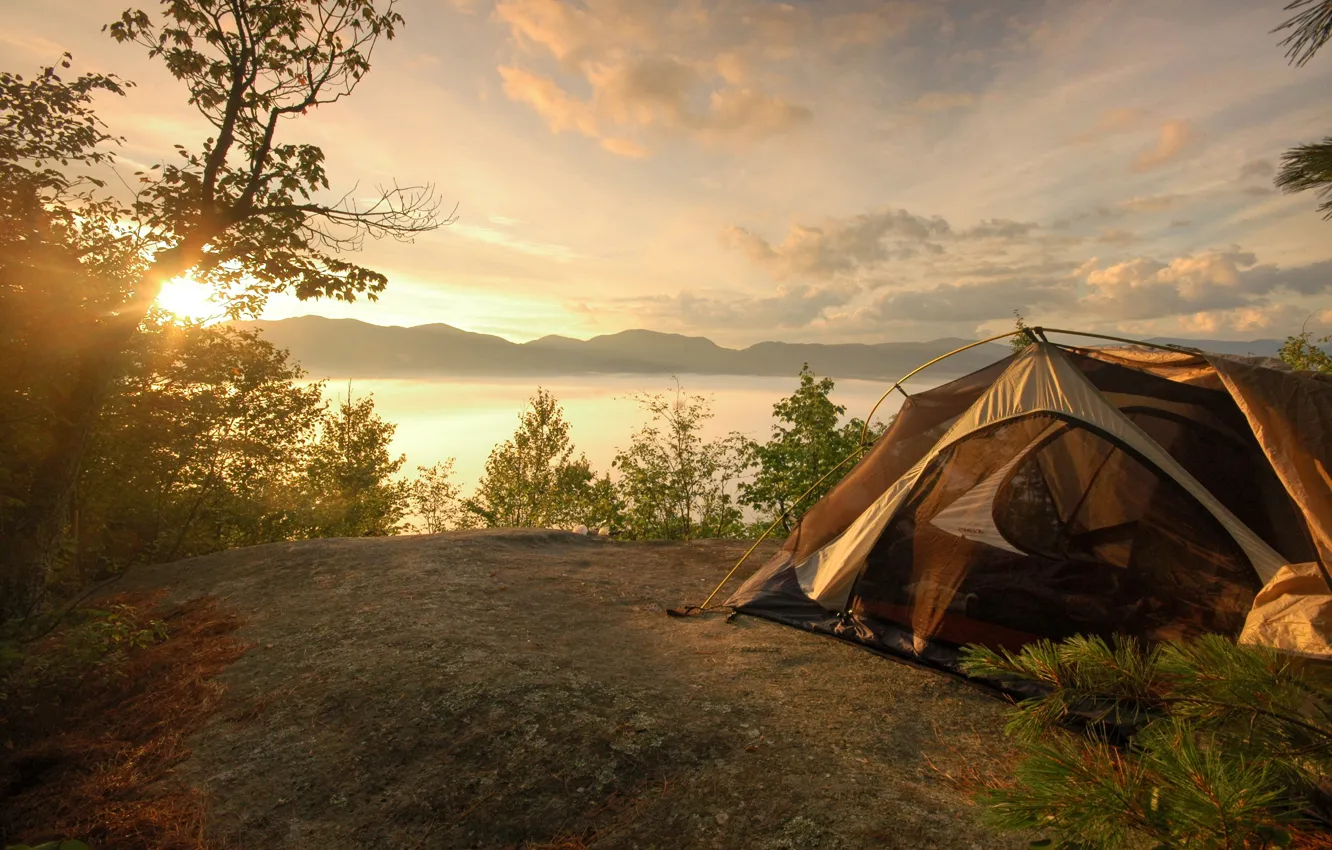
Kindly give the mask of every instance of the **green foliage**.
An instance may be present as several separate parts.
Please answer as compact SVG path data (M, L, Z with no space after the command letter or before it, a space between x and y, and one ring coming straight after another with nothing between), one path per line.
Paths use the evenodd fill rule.
M1325 218L1332 219L1332 137L1326 137L1320 142L1303 144L1289 149L1282 154L1280 168L1275 178L1275 186L1287 193L1313 191L1316 197L1320 199L1318 210L1323 213Z
M705 422L713 416L705 396L687 396L677 382L674 398L661 394L638 394L635 398L651 420L631 437L630 446L616 455L613 464L620 472L619 491L624 503L625 535L640 539L683 539L744 536L745 528L740 510L728 489L744 468L744 441L736 436L704 441L701 431Z
M5 714L33 712L77 697L80 691L119 676L127 653L161 642L168 636L163 621L145 618L132 606L113 604L104 609L80 609L68 615L69 625L48 641L26 646L12 640L0 641L0 704Z
M1286 151L1282 156L1282 163L1275 179L1276 186L1287 193L1313 191L1321 201L1318 208L1325 218L1332 219L1332 135L1319 142L1300 145ZM1285 9L1299 11L1280 25L1276 31L1290 30L1289 35L1281 43L1288 48L1286 56L1294 65L1303 66L1332 36L1332 5L1323 0L1292 0Z
M261 3L220 3L213 0L165 0L157 16L130 9L107 28L116 41L140 44L187 88L190 103L212 127L200 146L176 145L178 159L134 173L136 195L123 204L103 188L117 141L93 111L93 95L122 92L127 84L110 75L84 75L68 81L54 68L43 68L33 80L0 72L0 363L0 539L0 618L29 613L39 605L61 551L71 515L70 502L102 407L112 399L127 357L143 345L136 339L164 282L185 274L213 287L232 314L256 313L272 293L289 292L302 299L376 297L388 279L346 259L369 236L408 239L444 224L430 186L383 189L368 201L353 192L331 201L323 150L287 139L292 119L350 95L369 69L371 53L381 37L391 40L402 23L390 0L271 0Z
M468 527L474 515L464 508L460 486L452 480L454 457L428 467L418 467L418 477L411 482L410 495L411 510L424 521L426 533L437 533L451 529Z
M613 489L608 479L598 479L584 455L576 455L563 409L549 391L539 388L519 417L519 424L513 436L492 450L475 493L464 505L488 527L557 527L581 523L593 526L610 522L617 509Z
M403 20L390 3L367 0L273 0L263 3L219 3L212 0L164 0L157 19L143 11L128 10L105 28L117 42L140 44L188 89L190 102L214 129L197 151L178 144L178 158L146 180L132 207L146 246L156 251L150 298L162 281L184 272L215 287L234 312L257 312L270 292L289 290L299 298L330 297L353 302L360 294L373 298L388 283L384 275L347 261L341 250L358 247L366 235L405 237L439 226L429 189L387 190L366 205L348 196L333 206L319 200L330 186L323 149L311 144L282 142L280 130L291 119L350 95L370 68L370 58L379 38L393 39Z
M405 456L393 456L389 448L397 426L384 420L375 412L373 396L354 400L349 383L348 393L333 410L324 412L319 426L319 439L311 449L307 470L308 503L312 514L308 535L326 537L378 536L394 534L401 530L398 525L409 509L411 488L409 482L393 479L405 463Z
M48 570L36 561L55 552L79 449L94 418L88 406L101 400L93 388L99 376L88 362L87 349L97 344L106 317L122 304L143 264L125 238L121 205L92 191L102 183L86 171L107 166L114 160L108 144L115 141L92 111L93 97L100 93L122 94L125 85L114 77L90 74L66 81L55 67L46 67L33 80L0 72L0 365L0 514L0 617L30 610L44 590Z
M1332 7L1324 0L1290 0L1285 8L1288 11L1301 10L1277 27L1275 31L1291 30L1289 35L1280 43L1288 48L1287 57L1294 64L1302 66L1332 37Z
M170 560L225 548L289 539L299 533L303 522L301 489L311 443L324 406L320 384L302 385L303 372L281 351L252 332L171 322L156 317L142 332L95 430L76 496L73 549L78 575L91 576L114 572L135 561Z
M1026 333L1028 326L1025 322L1024 318L1016 308L1013 312L1015 323L1015 329L1020 332L1009 338L1009 343L1011 348L1014 353L1019 353L1027 348L1031 343L1031 339L1028 333Z
M799 388L773 405L773 415L777 421L772 427L772 437L765 445L746 440L744 447L748 464L756 470L753 480L739 484L739 502L757 510L767 520L760 523L765 526L780 518L787 532L805 510L824 496L850 467L847 458L860 453L864 421L854 418L842 425L837 424L846 409L828 398L835 385L831 378L816 379L806 363L799 374ZM886 428L880 425L869 429L866 445L873 442Z
M1278 354L1279 358L1296 370L1332 373L1332 356L1320 346L1332 340L1332 335L1314 340L1310 331L1303 331L1299 334L1287 337Z
M1036 642L1015 653L970 646L964 650L963 672L999 681L1037 683L1044 693L1019 702L1007 730L1021 741L1026 754L1014 771L1014 785L990 788L981 794L986 820L998 829L1042 832L1052 836L1039 846L1074 848L1180 847L1245 848L1288 846L1293 831L1310 824L1327 801L1322 790L1332 768L1332 706L1328 672L1262 647L1236 646L1220 635L1207 635L1191 641L1148 647L1128 638L1075 637L1062 643ZM1077 735L1060 726L1079 718L1087 722L1086 734ZM1128 730L1132 737L1126 746L1111 745L1110 734Z

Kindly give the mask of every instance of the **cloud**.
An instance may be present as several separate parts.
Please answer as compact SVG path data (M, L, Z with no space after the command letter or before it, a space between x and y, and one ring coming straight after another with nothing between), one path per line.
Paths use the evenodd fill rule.
M928 112L944 111L972 106L978 101L974 94L962 92L930 92L917 99L914 103L915 108L921 111Z
M1156 142L1153 147L1140 151L1133 161L1133 170L1138 172L1150 170L1166 164L1178 158L1196 140L1197 134L1187 120L1167 120L1159 126Z
M1131 212L1155 212L1170 209L1178 205L1182 199L1180 195L1171 194L1142 197L1136 197L1119 203L1118 207Z
M939 216L927 217L899 208L882 208L859 215L791 225L780 241L772 241L746 228L732 225L721 232L721 244L743 255L782 284L777 297L763 305L764 315L774 315L784 305L783 322L792 323L802 316L858 334L886 321L930 323L955 329L962 323L984 324L1008 316L1014 308L1049 321L1108 327L1157 322L1168 318L1199 323L1205 316L1226 314L1234 327L1259 315L1270 316L1272 302L1332 293L1332 260L1293 268L1259 263L1255 253L1234 248L1163 257L1143 255L1103 260L1078 255L1094 244L1119 249L1147 241L1144 234L1117 228L1103 228L1092 236L1071 238L1058 235L1033 222L989 218L969 227L957 228ZM1108 216L1167 210L1179 205L1179 195L1136 197L1100 211ZM721 301L697 302L693 314L703 322L705 309L716 317L730 315ZM830 286L855 283L862 294Z
M963 238L985 238L1018 239L1026 236L1039 226L1033 222L1022 222L1006 219L988 219L977 225L962 232Z
M658 4L642 0L605 0L584 4L551 0L499 0L493 18L504 26L527 59L517 58L499 67L507 96L536 110L556 133L572 129L600 142L603 148L620 156L646 157L650 141L644 135L689 138L708 145L744 145L788 133L812 121L813 109L781 91L783 77L771 67L878 43L906 30L919 16L915 4L834 0L817 8L746 0L715 6ZM555 61L553 70L535 69L544 57Z
M600 140L601 147L611 153L626 158L641 159L649 157L652 153L645 147L630 139L618 137L608 137Z
M1101 243L1119 245L1126 245L1138 241L1139 237L1132 232L1116 228L1104 228L1097 237L1097 241Z
M940 254L943 249L934 240L951 237L953 228L942 218L925 218L901 209L886 209L841 219L828 219L816 225L793 224L781 242L776 245L742 227L732 226L723 229L719 237L723 246L740 251L780 279L795 277L827 278L842 273L871 269L891 259L908 259L923 254Z
M55 64L66 48L44 37L32 33L0 32L0 44L7 45L40 58L43 63Z
M558 134L567 130L572 130L592 138L599 138L598 122L590 105L569 96L552 80L515 67L501 66L499 70L505 93L513 100L529 104L548 122L552 131Z
M1280 291L1307 296L1324 294L1332 290L1332 259L1301 266L1283 268L1269 264L1254 266L1246 275L1247 286L1256 292L1267 293Z
M1176 258L1166 262L1140 256L1101 268L1094 259L1078 271L1087 292L1079 301L1079 309L1094 311L1099 318L1127 320L1159 318L1265 306L1270 295L1277 294L1317 295L1332 291L1332 260L1299 267L1284 268L1273 265L1258 265L1254 253L1241 251L1210 251Z
M945 323L962 322L981 322L1010 315L1013 310L1029 314L1032 310L1074 306L1077 294L1070 280L1055 278L1042 280L1001 285L969 283L942 284L926 289L891 292L880 297L867 313L867 318L875 320L896 320Z
M525 254L546 258L560 262L567 262L580 258L579 254L567 246L533 242L521 239L499 230L492 228L459 222L454 222L449 231L470 240L500 246ZM491 217L494 222L497 217Z
M498 68L508 98L529 105L546 120L554 134L572 130L599 141L605 150L624 157L643 158L651 153L645 145L620 133L626 130L655 127L670 132L690 134L705 142L730 138L755 139L784 133L812 119L810 109L748 88L731 87L713 90L702 109L692 104L692 96L702 79L697 70L673 59L653 58L608 69L600 68L588 74L594 90L590 100L580 100L569 94L554 80L511 65Z
M1276 172L1275 166L1269 161L1260 159L1247 162L1241 167L1238 179L1242 181L1251 178L1260 178L1265 179L1273 176Z
M742 326L765 328L800 329L825 320L831 310L848 305L860 292L860 288L852 284L834 283L811 286L800 284L779 285L771 295L750 296L740 295L725 296L702 294L687 290L673 297L637 298L621 299L609 309L626 309L637 317L647 316L668 324L693 328L720 328Z
M1139 129L1148 119L1146 111L1138 108L1118 108L1105 111L1095 125L1069 139L1069 144L1085 144L1098 141L1109 136L1118 135Z

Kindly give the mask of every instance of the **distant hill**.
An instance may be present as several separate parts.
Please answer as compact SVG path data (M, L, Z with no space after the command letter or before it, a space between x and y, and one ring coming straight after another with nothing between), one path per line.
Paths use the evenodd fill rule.
M1176 338L1152 338L1147 341L1163 344L1181 345L1215 353L1272 357L1276 357L1285 340L1279 339L1261 339L1249 341L1204 340Z
M967 344L971 340L943 338L930 341L869 344L829 344L762 342L743 349L724 348L705 338L635 329L581 340L553 335L518 344L497 336L465 331L442 323L408 327L375 325L355 320L309 316L281 320L236 323L262 330L265 338L286 349L315 377L524 377L599 374L695 374L769 376L793 376L807 361L816 374L842 378L894 380L932 359ZM952 377L972 372L1009 354L1007 344L989 343L948 358L930 370L931 378ZM1189 346L1215 352L1275 356L1282 342L1273 338L1244 342L1156 337L1152 342Z
M807 361L816 374L841 378L896 379L925 362L971 341L947 338L924 342L865 344L804 344L764 342L740 350L722 347L705 338L641 330L630 330L583 340L551 335L524 343L514 343L497 336L468 332L441 323L408 327L374 325L356 320L308 316L274 321L242 322L238 326L259 328L265 338L288 350L313 377L548 376L594 374L686 374L794 376ZM964 375L1008 355L1006 345L987 344L948 359L930 372L933 377Z

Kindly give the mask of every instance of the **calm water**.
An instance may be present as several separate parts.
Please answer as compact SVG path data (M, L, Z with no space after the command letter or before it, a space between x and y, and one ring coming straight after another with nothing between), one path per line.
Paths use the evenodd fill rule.
M379 415L398 425L393 448L408 457L407 471L455 457L455 478L468 492L479 478L492 447L513 435L519 414L538 387L533 379L487 381L376 379L361 379L352 382L353 395L373 394ZM597 472L606 471L617 450L628 446L631 433L646 423L646 416L630 396L637 392L674 392L670 377L636 375L545 379L541 384L562 404L577 451L585 453ZM796 378L717 376L682 376L681 385L686 392L709 397L715 417L706 425L705 434L710 437L737 431L755 439L767 439L773 422L771 405L797 388ZM833 402L847 406L847 417L864 417L889 384L875 381L839 380L832 395ZM894 392L880 407L874 419L881 422L898 409L902 396ZM347 379L330 379L325 388L330 399L346 395ZM912 389L922 389L930 384L917 384Z

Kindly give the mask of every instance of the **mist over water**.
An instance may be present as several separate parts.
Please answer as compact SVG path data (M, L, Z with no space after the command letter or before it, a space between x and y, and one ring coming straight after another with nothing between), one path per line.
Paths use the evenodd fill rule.
M405 472L414 476L416 468L455 457L455 478L469 493L483 472L486 459L495 445L511 437L518 423L518 416L538 387L537 380L375 379L357 378L350 383L353 396L373 395L379 416L398 425L392 449L407 456ZM576 450L586 454L597 473L607 471L617 450L627 447L632 433L646 423L646 416L631 396L640 392L674 394L675 386L670 376L622 375L546 379L538 382L562 404ZM681 375L679 384L686 393L708 396L714 416L703 432L708 439L737 431L753 439L766 440L772 431L772 405L798 388L798 378L700 375ZM864 418L891 383L861 380L838 380L831 397L834 402L847 407L846 418ZM900 407L903 396L893 392L875 414L875 421L884 421ZM328 399L346 396L348 380L330 377L324 387ZM913 382L907 390L918 391L934 384Z

